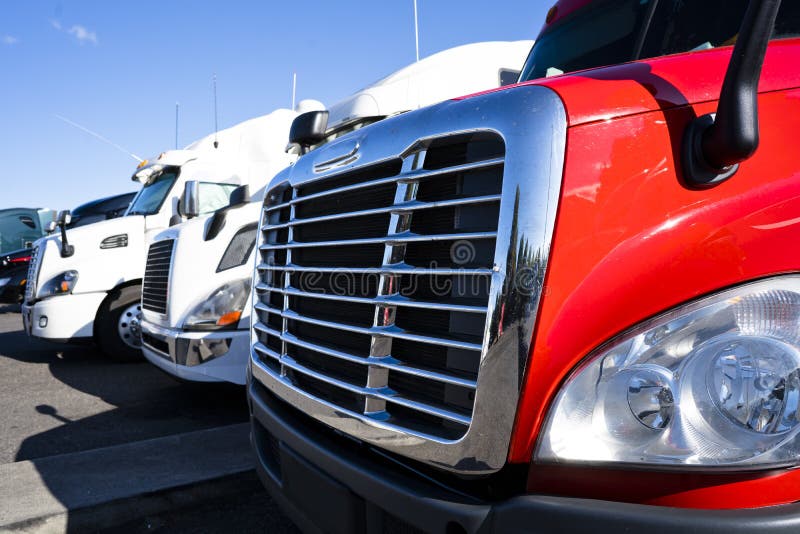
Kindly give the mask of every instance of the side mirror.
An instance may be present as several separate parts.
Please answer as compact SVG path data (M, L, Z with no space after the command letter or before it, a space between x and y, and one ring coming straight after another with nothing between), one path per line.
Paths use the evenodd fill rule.
M69 245L66 230L67 225L71 222L72 218L69 210L63 210L58 213L57 220L57 225L60 229L61 235L61 249L60 253L63 258L70 257L74 254L74 246Z
M511 85L517 83L520 74L520 70L504 69L499 69L499 80L500 86L504 86Z
M324 139L327 127L329 112L325 110L321 111L311 111L298 115L294 120L291 126L289 136L289 143L301 146L301 153L305 153L309 147L319 143Z
M57 225L56 221L49 221L45 227L46 234L50 234L52 233L56 230L57 226Z
M57 218L57 222L58 226L64 226L69 225L72 219L71 214L69 210L63 210L58 212Z
M189 219L196 217L200 214L200 207L199 190L200 182L193 180L186 182L179 208L180 215Z

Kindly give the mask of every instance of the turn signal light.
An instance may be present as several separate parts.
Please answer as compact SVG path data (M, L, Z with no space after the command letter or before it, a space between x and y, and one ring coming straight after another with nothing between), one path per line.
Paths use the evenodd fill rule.
M241 317L241 311L234 311L223 314L216 322L217 326L227 326L235 323L239 321Z

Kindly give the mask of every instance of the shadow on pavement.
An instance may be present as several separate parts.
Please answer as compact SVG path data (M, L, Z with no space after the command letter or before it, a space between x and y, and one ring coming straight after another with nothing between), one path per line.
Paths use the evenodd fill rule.
M20 391L7 392L3 402L12 402L17 413L0 417L14 418L11 432L21 433L15 439L20 440L12 461L32 460L35 466L38 459L117 445L248 421L248 413L244 388L224 385L179 383L145 361L124 364L113 362L104 357L96 347L53 344L29 339L22 330L21 318L16 312L19 307L0 307L0 373L15 373L19 376L5 378L4 388L20 386ZM48 483L47 476L39 470L43 480L55 498L60 500L57 489ZM19 330L12 330L14 317L2 316L11 313L19 320ZM114 477L113 469L107 476Z
M123 364L110 361L95 347L54 344L29 339L22 331L20 319L20 330L0 333L0 355L20 363L13 369L20 374L20 397L29 417L47 417L53 419L47 426L58 424L49 430L24 438L13 460L18 461L103 447L240 422L248 421L244 388L224 385L199 385L178 383L145 361ZM39 365L47 366L49 373L39 373L28 379L24 376L35 371Z

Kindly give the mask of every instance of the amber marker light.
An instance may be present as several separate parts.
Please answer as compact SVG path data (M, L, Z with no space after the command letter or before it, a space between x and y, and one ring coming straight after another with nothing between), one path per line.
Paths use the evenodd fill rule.
M219 326L227 326L235 323L239 321L241 317L241 311L233 311L224 314L217 320L216 325Z

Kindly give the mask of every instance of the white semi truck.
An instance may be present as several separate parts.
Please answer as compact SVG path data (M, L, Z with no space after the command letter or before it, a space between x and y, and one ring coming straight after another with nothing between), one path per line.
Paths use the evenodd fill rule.
M177 378L194 381L226 381L244 385L249 349L251 283L263 188L273 176L265 173L260 178L252 203L234 207L172 227L155 236L145 274L142 329L143 353L148 360ZM532 41L473 43L441 52L402 69L332 106L326 111L311 111L299 116L292 128L292 135L291 152L302 153L383 118L464 94L493 88L514 81L532 45ZM152 285L156 301L148 301ZM335 165L342 162L320 162L321 165Z
M288 130L297 113L292 110L282 109L203 138L183 150L171 150L139 165L132 178L143 185L124 217L67 230L70 212L60 212L58 220L60 230L36 242L22 312L26 332L33 337L56 342L96 342L107 356L124 361L141 357L140 322L143 278L148 244L157 233L188 218L212 212L233 202L243 202L247 195L242 185L249 183L251 176L271 175L286 166L292 158L283 151ZM262 149L254 152L249 145L257 143Z

